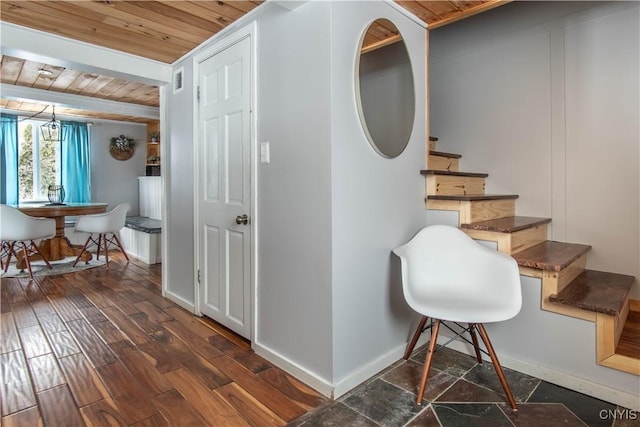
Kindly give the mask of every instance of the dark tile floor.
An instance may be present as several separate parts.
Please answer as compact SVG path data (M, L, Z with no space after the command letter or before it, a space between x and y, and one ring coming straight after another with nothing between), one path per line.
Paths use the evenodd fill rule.
M408 361L401 360L337 400L310 413L291 423L288 427L418 427L468 427L475 426L498 427L502 426L547 427L563 426L568 427L640 427L640 412L630 410L554 385L533 377L505 368L505 374L520 409L516 412L511 410L491 363L478 364L474 358L446 348L439 348L435 355L423 404L418 406L415 401L426 351L424 347L415 351Z

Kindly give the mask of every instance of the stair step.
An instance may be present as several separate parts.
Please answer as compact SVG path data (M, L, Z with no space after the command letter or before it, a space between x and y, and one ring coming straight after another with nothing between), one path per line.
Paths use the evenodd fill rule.
M453 153L449 153L432 150L430 150L429 153L430 155L434 156L450 158L459 159L463 156L462 155Z
M513 255L514 259L518 262L518 265L546 271L553 271L558 272L565 268L574 261L584 255L591 249L590 245L577 244L551 241L547 241Z
M499 218L513 216L515 215L515 202L519 195L492 195L478 194L456 195L439 195L428 195L426 198L426 205L427 209L454 211L459 211L459 225L464 224Z
M458 201L486 201L495 200L516 199L520 196L516 195L507 195L485 194L469 194L465 195L428 195L426 200L435 200Z
M501 218L466 224L462 224L461 228L465 229L506 233L512 233L523 230L550 223L552 219L546 218L531 217L521 216L513 216L509 217Z
M635 277L621 274L589 270L585 270L563 289L557 294L549 296L549 302L558 303L575 307L585 310L614 316L618 316L622 311L624 306L627 301L631 287L635 280Z
M452 171L431 170L421 170L422 175L426 176L426 195L442 194L455 195L478 194L484 193L485 187L485 179L489 175L485 173L476 173Z
M525 250L546 241L548 235L547 224L551 222L551 219L545 218L529 217L512 216L501 218L460 225L461 229L474 239L496 242L498 251L512 255L513 254Z
M430 150L428 155L427 162L428 167L432 170L449 171L459 171L459 160L462 156L458 154L440 152L438 151Z
M426 170L421 170L421 174L427 176L433 175L442 176L449 176L468 177L481 178L485 178L489 176L489 174L485 173L462 172L458 171L445 171L428 169Z

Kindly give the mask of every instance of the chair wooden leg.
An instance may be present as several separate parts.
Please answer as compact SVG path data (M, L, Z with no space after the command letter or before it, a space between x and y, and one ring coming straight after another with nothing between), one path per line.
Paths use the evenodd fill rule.
M106 262L106 266L107 270L109 267L109 263L108 248L109 240L107 239L106 232L105 234L101 234L104 244L104 249Z
M42 259L45 263L48 268L52 270L52 266L51 265L44 254L40 251L38 247L34 242L32 239L31 243L31 247L32 247L35 254L39 254Z
M517 405L507 381L499 361L487 334L483 324L479 324L475 324L489 354L495 370L501 384L505 392L507 398L513 410L517 411L518 409Z
M78 255L72 266L75 267L77 263L81 258L82 254L86 251L89 244L91 240L92 235L89 235L89 236L85 242L85 243L81 251Z
M478 342L476 333L475 332L475 324L469 323L468 326L475 352L478 363L481 364L482 362L482 358Z
M30 278L33 279L33 274L30 261L28 252L27 245L25 242L21 242L26 264L29 274Z
M5 274L8 270L11 260L12 256L15 256L17 261L17 255L15 252L15 241L12 241L9 245L8 252L8 256L5 265L4 270Z
M431 340L427 352L420 385L419 391L417 397L417 404L421 405L426 388L429 374L436 345L439 328L441 320L435 318L435 322L432 329Z
M118 237L117 233L114 233L113 235L117 245L127 261L129 262L130 261L128 256L125 251Z
M103 236L104 235L100 233L98 236L97 249L96 260L99 260L101 249L102 248L101 244Z
M420 321L411 340L406 349L403 357L406 361L409 358L423 330L425 325L428 318L427 316L423 316Z

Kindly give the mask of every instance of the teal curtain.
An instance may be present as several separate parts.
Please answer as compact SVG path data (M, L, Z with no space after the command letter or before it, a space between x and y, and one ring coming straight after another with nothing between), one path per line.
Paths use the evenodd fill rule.
M68 121L62 121L61 162L61 182L65 190L65 197L64 201L70 203L87 203L91 201L90 168L90 150L88 126L84 123Z
M7 204L17 205L19 200L18 177L18 124L17 116L6 114L0 114L0 203Z

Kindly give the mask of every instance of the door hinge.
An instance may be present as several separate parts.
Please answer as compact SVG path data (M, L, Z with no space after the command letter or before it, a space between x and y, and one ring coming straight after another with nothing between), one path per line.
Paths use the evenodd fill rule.
M200 98L200 86L197 86L197 99L199 102Z
M201 283L201 279L200 270L197 270L197 282L200 283Z

